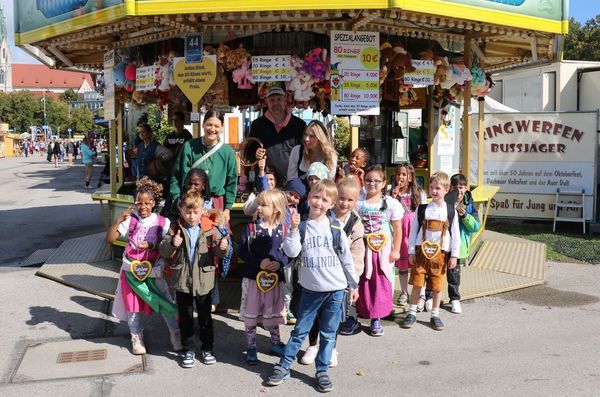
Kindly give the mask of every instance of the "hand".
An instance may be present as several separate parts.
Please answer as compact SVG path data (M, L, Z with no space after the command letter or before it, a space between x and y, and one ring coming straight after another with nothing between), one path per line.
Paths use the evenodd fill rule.
M355 175L359 177L361 181L364 181L365 171L361 168L355 168L354 173Z
M394 263L395 262L400 258L400 254L399 250L393 250L390 252L389 259L390 263Z
M415 267L416 265L416 255L414 254L409 254L408 260L411 267Z
M179 248L181 245L183 241L183 239L181 235L181 230L180 228L177 232L177 233L172 239L172 243L173 247Z
M263 159L263 157L266 157L266 149L262 148L258 148L256 152L256 159L259 160Z
M144 241L138 244L138 248L144 250L148 249L150 247L150 243L147 242L149 241Z
M358 289L353 289L355 290L351 290L350 295L350 302L353 303L357 301L359 297L359 294Z
M466 208L462 207L458 207L456 210L458 214L460 217L464 217L466 214Z
M224 221L226 224L230 222L230 209L224 209L223 212L223 217Z
M225 238L222 238L219 245L219 249L223 251L227 250L228 246L229 246L229 242L227 237L223 237Z
M339 178L342 179L345 177L345 172L343 168L343 167L339 166L341 167L338 167L337 172Z
M393 199L397 198L400 193L400 188L397 186L392 189L390 194Z
M133 209L131 208L127 208L121 213L117 221L119 224L126 220L130 216L133 211Z
M268 271L272 272L276 272L279 270L280 266L279 262L275 261L270 261L270 263L268 267L267 268Z
M261 261L259 266L261 270L269 271L270 265L271 264L271 260L266 258Z
M265 169L266 167L266 159L267 159L266 155L261 159L259 160L257 164L258 164L259 176L264 176Z
M457 265L457 258L455 257L451 257L448 263L448 269L454 269Z
M301 219L300 215L297 211L296 209L292 209L292 214L291 219L290 230L294 231L298 230L298 227L301 221Z

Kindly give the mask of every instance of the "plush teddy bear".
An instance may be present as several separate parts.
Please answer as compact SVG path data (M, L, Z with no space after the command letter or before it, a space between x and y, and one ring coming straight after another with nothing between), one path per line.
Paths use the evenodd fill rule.
M226 70L232 70L240 68L245 61L248 61L251 55L244 47L241 43L237 49L229 51L227 55L226 62Z
M450 65L447 57L435 57L434 60L436 68L436 72L434 74L434 81L435 85L440 85L446 81L447 74L450 69Z
M391 72L395 80L399 80L403 79L405 72L414 72L416 69L412 65L411 59L412 60L411 56L404 48L401 44L395 43L393 46L394 57L392 59L390 63L389 72Z
M380 68L379 77L380 85L382 85L388 75L390 68L390 64L395 54L392 46L389 42L385 41L380 46Z
M225 67L227 66L227 59L230 52L231 51L229 47L223 43L220 43L218 47L215 52L217 60L218 63Z
M232 78L235 83L237 83L239 89L253 89L252 78L252 73L249 68L249 64L248 60L245 60L240 67L232 72Z
M310 74L303 70L298 72L296 76L288 85L288 90L292 92L294 100L298 102L306 102L310 100L314 95L312 87L314 80Z
M313 80L317 83L327 79L327 75L329 71L329 66L326 62L327 58L327 50L320 48L315 48L308 53L304 60L302 69L306 72L309 73Z

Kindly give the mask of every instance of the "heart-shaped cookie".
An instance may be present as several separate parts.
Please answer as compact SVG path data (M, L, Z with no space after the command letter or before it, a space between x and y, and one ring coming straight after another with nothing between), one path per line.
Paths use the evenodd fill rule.
M371 250L376 252L380 252L387 242L387 235L383 233L371 233L367 235L366 240L368 246Z
M423 254L426 258L430 260L436 257L441 251L441 247L439 243L432 242L428 241L423 241L421 248Z
M152 263L146 260L142 261L136 260L132 260L130 266L130 270L133 276L139 281L143 281L147 279L151 273L153 268Z
M259 289L264 293L266 293L271 290L275 287L277 283L279 278L277 273L269 272L263 270L258 273L256 277L256 282Z

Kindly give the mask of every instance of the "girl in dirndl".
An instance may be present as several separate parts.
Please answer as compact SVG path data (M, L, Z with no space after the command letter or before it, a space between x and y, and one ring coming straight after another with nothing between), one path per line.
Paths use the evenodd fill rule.
M280 338L279 326L285 323L283 290L281 285L284 281L283 267L288 264L288 258L280 248L287 234L287 227L284 222L287 208L287 200L285 194L279 189L264 190L257 196L257 220L250 223L243 233L238 253L240 258L244 260L240 317L244 323L247 342L246 362L250 365L257 365L256 328L260 322L270 333L272 344L271 353L281 355L285 347Z
M393 309L393 289L392 285L394 276L393 266L400 256L400 247L402 239L401 221L404 211L399 202L393 198L384 196L382 192L385 186L385 174L383 169L379 164L368 167L365 173L365 179L366 197L358 203L359 214L365 230L365 268L359 282L359 298L357 302L357 314L362 317L371 319L370 330L372 336L382 336L384 332L380 319L389 315Z
M406 305L408 301L408 274L410 266L408 260L408 238L410 233L410 229L415 216L416 208L421 204L425 204L427 197L425 193L415 180L415 173L414 168L410 163L406 162L397 166L395 176L395 182L396 186L392 189L391 196L399 201L404 211L401 221L402 229L402 241L400 251L400 257L396 262L396 266L398 270L401 289L400 296L398 302L399 305Z
M137 190L135 198L136 211L129 208L122 212L107 233L106 240L110 245L121 236L127 236L127 245L123 254L121 270L113 307L113 315L123 321L127 321L130 329L132 344L132 353L138 355L146 353L143 336L142 314L150 314L154 311L160 313L163 317L169 330L171 343L174 351L182 350L180 333L176 317L177 307L174 303L166 283L162 277L162 267L164 262L159 256L159 244L168 231L170 224L169 219L153 212L160 198L162 191L162 185L145 177L136 182Z

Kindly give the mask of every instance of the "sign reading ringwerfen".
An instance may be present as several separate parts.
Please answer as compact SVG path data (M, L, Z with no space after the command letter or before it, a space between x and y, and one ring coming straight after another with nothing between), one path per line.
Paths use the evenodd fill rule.
M330 72L331 92L331 113L335 115L352 115L357 113L379 115L379 91L379 32L331 31L331 68Z
M484 128L481 135L484 139L484 183L501 187L490 204L490 216L526 218L553 218L554 212L555 195L558 188L562 191L578 191L585 190L586 216L588 220L592 218L595 192L595 179L597 144L597 112L561 112L559 113L518 113L486 114ZM471 155L471 178L476 181L478 137L480 133L476 131L476 137L472 140ZM569 216L578 215L579 209L567 209L561 209L561 216ZM471 121L475 129L478 124L475 116ZM578 198L572 195L573 202Z

